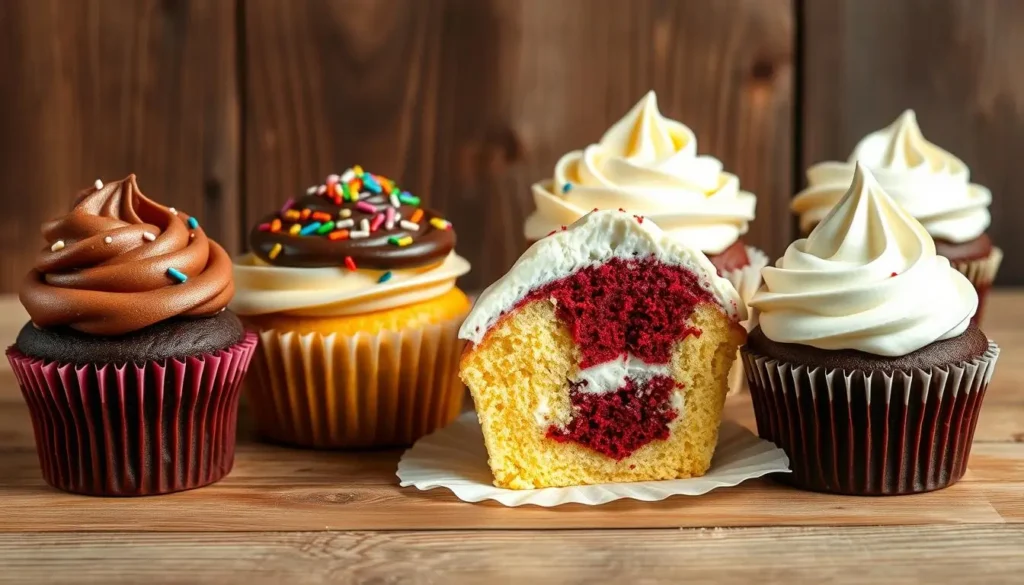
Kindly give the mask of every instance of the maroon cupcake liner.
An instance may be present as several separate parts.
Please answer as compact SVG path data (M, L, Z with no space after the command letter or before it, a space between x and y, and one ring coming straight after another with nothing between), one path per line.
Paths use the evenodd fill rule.
M248 332L242 341L226 349L199 356L142 363L73 365L28 357L13 346L6 352L29 408L44 479L53 487L70 492L98 496L135 496L163 494L196 488L218 481L228 473L233 465L240 384L257 344L257 335Z
M987 298L997 274L1003 258L1003 251L995 246L987 257L973 260L951 262L951 266L963 274L973 285L978 295L978 307L972 320L981 324Z
M808 367L779 361L742 349L759 435L783 449L789 457L792 473L777 479L804 490L852 495L898 495L931 491L952 485L964 475L983 399L1000 352L997 344L990 342L985 354L969 362L924 370L885 372L867 372Z

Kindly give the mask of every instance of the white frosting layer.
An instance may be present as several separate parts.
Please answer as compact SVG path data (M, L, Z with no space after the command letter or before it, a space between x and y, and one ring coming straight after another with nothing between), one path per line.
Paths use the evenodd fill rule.
M900 356L964 332L976 310L979 299L972 284L950 265L948 260L936 255L934 243L924 227L890 198L867 169L857 163L851 187L829 215L815 228L808 238L795 241L775 266L763 269L764 286L749 302L757 311L764 335L777 342L802 344L828 350L851 349L882 356Z
M889 127L868 135L857 145L848 162L825 162L812 166L807 172L809 186L793 199L792 208L800 217L801 227L805 233L821 220L845 193L852 179L855 162L860 162L871 170L885 191L921 223L933 238L959 243L975 239L987 229L991 220L988 208L991 202L991 192L984 187L969 182L969 169L960 159L926 140L922 134L913 111L908 109Z
M392 270L392 278L384 283L377 283L384 271L360 269L352 272L343 267L333 268L300 268L271 266L250 254L237 258L234 264L235 296L228 308L240 315L279 314L322 317L352 315L388 309L435 298L454 288L456 279L469 271L470 265L466 260L452 252L441 264L416 269Z
M588 383L579 387L579 391L589 393L604 393L613 392L623 387L627 382L627 378L631 378L639 383L645 382L656 376L671 376L671 366L667 364L649 364L631 355L624 355L619 358L589 367L580 371L572 381L577 384L584 381Z
M703 253L687 246L663 232L653 221L640 221L632 214L615 211L599 211L587 214L569 227L537 242L524 253L506 275L494 283L483 292L460 330L460 338L479 343L498 319L536 288L568 276L584 268L601 264L613 258L634 259L652 257L666 264L681 266L695 273L706 290L710 292L730 317L738 321L746 318L746 310L735 289L729 281L718 276L714 267Z
M753 219L756 199L751 193L740 191L738 177L723 171L723 164L712 156L698 156L696 138L691 129L681 123L664 118L658 110L656 96L652 90L625 117L610 128L597 144L566 154L557 162L553 180L534 184L533 193L537 209L526 221L525 233L527 240L538 240L595 209L621 209L648 217L673 236L708 254L719 254L747 231L749 221ZM562 191L567 184L572 185L568 191Z

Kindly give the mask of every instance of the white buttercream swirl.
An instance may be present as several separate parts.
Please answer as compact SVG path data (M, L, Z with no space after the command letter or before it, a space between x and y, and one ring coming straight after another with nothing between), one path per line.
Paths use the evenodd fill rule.
M922 225L892 200L865 167L856 163L852 184L841 200L807 238L793 242L775 266L763 269L764 285L748 304L758 311L760 326L767 337L777 342L801 344L827 350L851 349L882 356L903 356L939 340L962 335L977 308L978 296L968 279L951 267L948 260L936 255L934 242Z
M452 252L440 264L414 269L392 270L392 277L387 282L379 283L379 279L385 271L362 269L351 271L344 267L332 268L299 268L268 265L250 253L241 257L234 262L235 296L229 307L237 314L247 316L270 314L316 317L330 317L360 314L394 308L435 298L451 290L455 285L456 279L469 271L470 265L466 260Z
M856 161L866 165L887 193L923 224L928 233L934 238L956 243L967 242L980 236L990 225L991 192L987 188L969 182L969 169L960 159L923 138L913 110L907 110L889 127L870 134L859 142L848 162L823 162L807 170L808 186L793 199L792 208L800 217L801 228L805 233L821 220L843 195L850 183Z
M728 316L738 322L746 319L746 308L730 281L719 276L706 255L663 232L654 222L632 214L611 210L590 212L570 226L538 241L521 256L506 275L495 282L481 294L459 332L460 338L479 343L498 319L536 288L569 276L582 269L602 264L614 258L633 260L651 258L666 264L683 267L697 275L701 286L710 293Z
M564 155L556 165L553 181L539 182L532 187L537 210L528 218L525 227L526 239L534 241L596 209L622 209L648 217L671 235L708 254L716 254L725 250L747 231L749 221L753 219L756 200L753 194L739 190L739 180L735 175L724 172L722 163L714 157L697 154L696 136L685 124L664 118L659 111L655 94L652 90L622 119L610 128L597 144Z

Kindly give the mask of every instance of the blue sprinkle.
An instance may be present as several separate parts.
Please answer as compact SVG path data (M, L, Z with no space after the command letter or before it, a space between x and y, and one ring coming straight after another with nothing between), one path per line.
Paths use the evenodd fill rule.
M569 192L573 187L572 183L565 183L562 188L562 192L565 193Z
M188 279L187 275L178 270L174 268L168 268L167 271L168 276L175 280L179 284L185 283Z
M383 274L382 274L378 280L378 283L384 283L388 281L392 278L392 271L388 271Z
M195 217L189 217L187 221L187 224L190 229L197 229L199 226L199 224Z
M311 234L315 232L323 225L319 222L314 222L307 225L302 228L299 233L302 236L306 236Z
M364 173L362 177L363 185L370 191L374 193L381 193L382 189L379 183L368 173Z

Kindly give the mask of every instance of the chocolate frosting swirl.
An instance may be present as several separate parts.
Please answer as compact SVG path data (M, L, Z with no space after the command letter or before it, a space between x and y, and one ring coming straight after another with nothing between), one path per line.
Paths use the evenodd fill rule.
M310 268L345 266L348 257L359 268L386 270L420 267L442 262L455 247L456 237L451 225L436 212L419 207L418 199L394 187L391 181L383 177L366 173L384 186L377 192L355 186L350 192L355 196L342 198L338 180L330 178L323 185L311 187L304 196L288 203L281 211L266 215L250 234L249 243L254 254L265 262L276 266ZM387 223L378 225L365 235L361 235L360 223L365 220L372 224L377 216L383 216L390 206L398 219L389 228ZM331 229L321 232L311 232L304 235L292 233L292 228L303 229L317 223L322 227L329 222ZM408 221L414 218L417 222L412 226Z
M123 180L84 190L77 197L73 208L67 215L42 225L42 233L48 244L40 253L20 292L20 298L35 325L44 328L65 326L88 334L108 336L123 335L175 317L198 317L214 315L226 307L234 292L230 257L219 245L208 239L203 229L185 213L178 213L147 198L139 189L133 174Z

